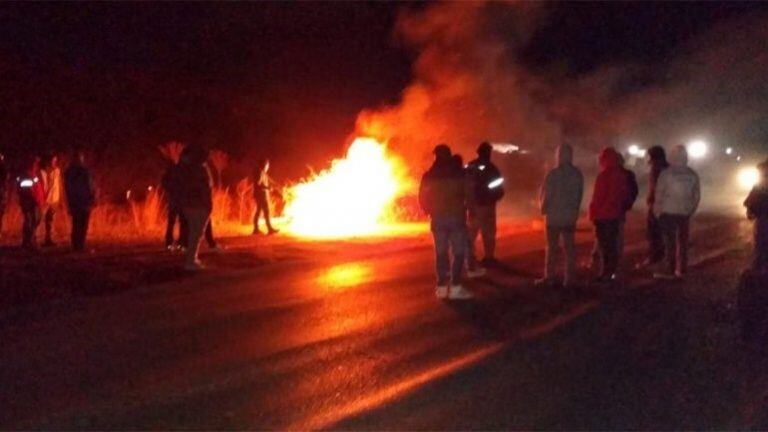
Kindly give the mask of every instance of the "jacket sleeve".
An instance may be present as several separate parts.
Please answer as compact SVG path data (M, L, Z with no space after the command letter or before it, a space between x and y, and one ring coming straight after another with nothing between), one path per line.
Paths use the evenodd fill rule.
M551 188L551 172L546 175L544 182L541 187L539 191L539 202L541 213L542 215L546 215L548 210L548 205L550 200Z
M431 186L429 178L425 174L422 178L420 184L418 198L419 204L421 208L427 215L431 215Z
M695 179L693 194L693 199L691 215L696 212L700 203L701 198L700 183L700 179L698 174L694 173Z
M578 185L577 190L578 200L578 204L579 210L581 209L581 205L583 200L584 188L584 177L580 170L579 172L578 170Z
M607 185L605 179L605 172L598 174L595 182L593 194L590 204L589 208L589 212L590 218L594 220L596 214L598 209L602 204L605 201L606 195L608 192Z
M655 193L655 198L653 206L653 212L656 217L660 216L665 205L666 195L666 190L668 187L669 170L664 170L660 175L657 181Z

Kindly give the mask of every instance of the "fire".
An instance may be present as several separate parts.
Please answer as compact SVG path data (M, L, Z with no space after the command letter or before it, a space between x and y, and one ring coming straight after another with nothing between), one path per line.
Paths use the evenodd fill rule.
M298 235L312 237L335 237L362 236L380 233L384 230L384 224L391 221L394 215L394 201L406 188L407 183L404 179L404 169L401 161L387 152L387 146L373 138L359 137L354 140L347 151L345 158L334 160L330 168L321 172L309 179L288 188L285 212L288 232Z

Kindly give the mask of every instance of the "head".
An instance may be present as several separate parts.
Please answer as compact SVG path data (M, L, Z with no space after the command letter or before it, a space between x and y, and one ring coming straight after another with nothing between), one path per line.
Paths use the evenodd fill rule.
M571 145L567 144L561 144L557 149L556 155L557 159L558 165L568 165L572 164L573 160L573 149Z
M268 171L270 167L270 163L269 159L265 158L264 158L259 161L259 165L258 165L260 170L266 172Z
M764 184L764 185L768 184L768 159L765 160L765 161L761 163L757 166L758 170L760 173L760 183Z
M73 149L72 156L72 163L76 165L84 165L85 163L85 153L83 149L79 147L77 147Z
M453 154L451 158L453 163L454 167L463 170L464 168L464 164L462 156L459 154Z
M477 154L479 159L488 160L491 158L492 147L490 143L487 142L483 142L478 146L477 150Z
M447 162L451 160L451 150L447 144L439 144L434 148L433 152L435 156L435 162L439 163L443 163Z
M671 151L669 157L669 161L670 165L675 166L687 166L688 162L688 153L686 147L683 145L676 145Z
M605 169L613 167L621 166L621 162L620 157L618 153L613 147L606 147L600 152L598 160L601 169Z
M203 165L207 161L208 157L208 151L202 147L197 145L190 145L185 147L181 155L181 163L189 165Z
M647 150L647 162L652 165L659 164L666 164L667 162L666 153L663 147L656 145Z

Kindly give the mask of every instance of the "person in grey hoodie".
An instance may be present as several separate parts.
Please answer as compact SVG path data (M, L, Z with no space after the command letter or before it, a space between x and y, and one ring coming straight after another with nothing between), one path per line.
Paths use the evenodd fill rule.
M573 150L570 145L564 144L557 149L557 157L558 165L548 173L541 188L539 200L542 214L545 216L547 245L544 277L536 281L537 285L553 285L556 280L556 264L560 238L562 237L566 257L563 285L568 286L574 282L576 263L576 255L574 238L576 225L579 215L583 196L584 180L583 175L580 170L573 165Z
M683 277L687 269L689 229L690 219L698 207L701 197L699 177L695 171L688 166L688 155L685 146L679 145L672 150L669 156L670 167L664 170L660 175L656 184L655 199L653 206L654 213L658 219L663 232L665 247L666 268L662 271L654 274L654 278L665 279L675 279Z
M180 184L178 201L187 222L188 230L185 269L193 271L203 269L202 265L198 258L199 244L209 220L212 207L212 181L210 173L205 164L209 153L203 148L192 145L185 148L180 158L179 173Z

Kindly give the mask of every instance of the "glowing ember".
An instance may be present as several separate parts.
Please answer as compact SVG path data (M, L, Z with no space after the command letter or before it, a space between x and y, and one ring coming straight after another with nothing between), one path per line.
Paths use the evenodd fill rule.
M303 182L290 187L288 191L285 212L289 231L294 234L312 237L337 237L371 235L382 232L384 223L390 221L394 211L393 204L395 199L404 189L405 183L402 179L402 167L399 161L387 153L386 146L372 138L356 138L350 146L344 159L334 160L330 168Z

